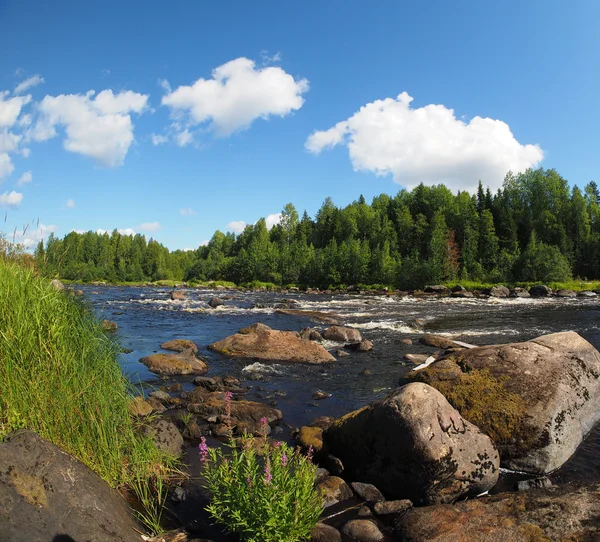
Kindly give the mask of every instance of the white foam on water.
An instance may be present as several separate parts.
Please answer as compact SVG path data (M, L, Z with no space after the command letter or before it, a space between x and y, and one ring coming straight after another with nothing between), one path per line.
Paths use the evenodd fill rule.
M352 327L369 330L372 329L381 329L390 330L402 333L418 333L418 330L405 324L406 323L390 320L386 320L384 321L373 321L362 323L353 323Z
M283 372L280 365L275 364L273 365L268 365L258 362L256 362L246 366L242 369L242 373L247 374L251 373L270 374L282 374Z
M511 329L507 329L495 330L489 329L491 330L466 330L462 331L442 332L435 332L436 335L438 335L450 338L461 336L471 336L478 337L476 336L499 335L519 335L522 330Z

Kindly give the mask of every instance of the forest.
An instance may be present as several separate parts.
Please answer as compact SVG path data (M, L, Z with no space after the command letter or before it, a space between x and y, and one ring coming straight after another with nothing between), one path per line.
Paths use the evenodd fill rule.
M480 183L476 194L461 192L454 194L444 185L428 186L421 184L409 191L402 189L394 196L380 194L369 205L362 196L344 208L338 208L330 198L326 198L313 220L305 211L301 217L291 202L284 207L280 223L268 230L264 218L247 227L238 235L216 231L208 244L191 251L170 251L155 240L136 235L69 232L62 240L52 235L37 246L34 256L39 270L47 276L82 281L134 282L163 280L192 281L227 280L240 285L258 281L276 284L321 287L364 284L388 286L404 289L420 288L427 284L466 280L491 283L538 282L563 281L575 278L592 280L600 278L600 190L593 180L582 190L570 184L553 169L531 169L519 174L508 173L501 188L494 194Z

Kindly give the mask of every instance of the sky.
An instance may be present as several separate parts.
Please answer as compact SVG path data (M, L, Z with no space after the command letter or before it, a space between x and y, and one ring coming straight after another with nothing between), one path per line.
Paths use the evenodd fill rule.
M173 249L194 249L210 239L215 230L239 232L263 216L271 227L287 202L314 217L327 196L340 207L357 200L416 186L444 183L453 190L474 190L479 180L495 192L508 171L519 172L531 167L554 168L573 185L583 186L597 177L600 165L598 92L600 88L600 3L595 0L541 0L490 2L363 2L348 0L284 2L113 1L62 1L0 0L0 212L4 216L0 232L31 247L52 232L61 237L73 230L142 233Z

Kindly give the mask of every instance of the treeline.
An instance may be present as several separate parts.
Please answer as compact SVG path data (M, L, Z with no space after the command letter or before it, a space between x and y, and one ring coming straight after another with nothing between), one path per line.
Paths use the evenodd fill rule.
M480 184L476 194L461 192L454 194L443 185L429 187L422 184L410 191L402 190L393 197L382 193L369 204L362 197L344 208L338 208L328 197L313 220L305 211L301 218L292 203L285 206L280 223L268 230L264 219L246 227L242 234L216 232L208 244L193 251L170 251L154 240L147 241L142 235L130 236L118 234L70 233L61 240L51 236L44 246L41 242L35 253L37 264L47 275L79 280L135 281L168 279L193 281L226 280L240 284L256 281L324 287L345 284L378 284L413 289L431 283L465 280L493 282L540 281L564 281L573 278L600 279L600 192L595 182L590 182L583 191L570 185L554 170L537 169L515 175L508 173L501 189L494 194Z

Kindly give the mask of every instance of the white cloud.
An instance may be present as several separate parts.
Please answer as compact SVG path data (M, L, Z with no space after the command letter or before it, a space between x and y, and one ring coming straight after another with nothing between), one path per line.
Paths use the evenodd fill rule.
M0 206L4 207L8 207L15 208L19 206L23 198L23 194L17 192L13 190L9 193L10 192L6 192L0 195Z
M9 155L6 153L0 153L0 180L9 175L14 171L14 165L13 165Z
M41 84L45 82L43 77L37 74L30 77L18 84L14 91L14 94L17 95L22 93L29 89Z
M24 105L28 104L31 100L31 95L21 96L16 96L11 98L5 99L8 95L8 91L4 91L0 93L0 127L7 127L9 128L15 124Z
M73 208L75 207L75 203L72 199L68 199L66 202L66 207L69 208Z
M172 92L172 89L170 84L168 80L166 79L159 79L158 81L158 85L169 94Z
M181 216L191 216L197 213L191 208L181 208L179 212Z
M108 167L115 167L122 165L130 146L134 140L132 123L130 113L141 114L147 106L148 96L130 91L125 91L115 94L110 90L104 90L94 97L95 91L91 90L84 95L78 94L47 96L39 103L40 117L30 134L33 139L44 141L57 135L56 126L63 125L67 136L63 143L65 149L91 158L101 165Z
M141 230L150 232L154 232L158 231L161 227L160 223L158 222L144 222L146 223L142 223L139 227Z
M200 244L200 246L208 246L208 245L210 241L210 240L207 239L207 240L202 241Z
M133 228L121 228L117 230L121 235L134 236L137 234Z
M405 91L396 99L388 98L367 104L347 120L338 123L327 131L316 131L310 135L305 144L307 150L316 154L340 144L347 146L354 171L370 171L379 176L391 174L396 182L408 188L412 188L421 182L429 184L445 183L450 189L474 191L479 180L493 189L500 187L506 173L510 170L518 172L534 166L542 160L544 151L537 145L522 145L515 138L507 124L501 121L477 116L467 123L456 118L453 110L441 105L432 104L416 109L409 107L413 99Z
M243 221L232 221L227 224L227 229L228 231L232 231L239 234L240 233L244 230L247 224Z
M162 98L162 104L172 108L172 117L178 121L184 120L186 127L207 123L217 136L228 136L234 132L248 128L256 118L266 119L273 115L283 117L300 108L304 102L302 95L310 87L306 79L295 80L293 76L287 73L280 67L268 67L256 69L254 61L241 57L226 63L213 70L211 79L200 78L190 86L181 86L172 92L168 90L166 95Z
M156 134L152 134L151 136L152 142L154 146L158 146L164 144L168 142L168 137L163 135Z
M9 130L5 129L0 131L0 153L4 153L13 152L17 149L22 136L8 131Z
M30 148L22 148L20 152L20 153L24 158L28 158L30 156L31 152Z
M282 217L281 213L277 213L275 214L271 214L267 216L265 220L267 229L270 230L276 225L280 223Z
M32 182L32 175L31 171L26 171L28 172L23 173L17 182L17 186L21 186Z
M79 234L83 234L87 232L85 230L77 229L72 229L69 231L74 232Z
M186 146L193 141L193 136L190 131L186 128L186 129L178 133L176 137L177 146L184 147Z
M45 241L51 233L55 233L59 228L55 225L49 225L39 224L37 228L33 230L31 230L27 227L24 232L20 231L16 232L15 237L15 241L24 245L25 248L30 248L39 243L39 241Z

